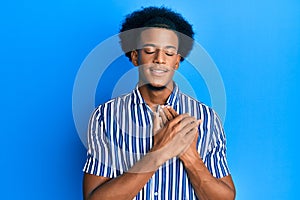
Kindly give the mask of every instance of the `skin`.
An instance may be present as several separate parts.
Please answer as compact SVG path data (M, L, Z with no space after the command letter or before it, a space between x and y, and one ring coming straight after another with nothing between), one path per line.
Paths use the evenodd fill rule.
M196 149L197 137L195 137L192 143L186 151L179 155L179 159L182 161L198 198L201 199L235 199L235 195L236 193L233 181L231 175L229 175L219 179L213 177L203 162ZM161 114L163 123L166 123L171 120L178 116L179 116L174 109L168 106L169 107L163 107Z
M178 69L181 56L177 54L178 46L178 38L175 32L166 29L158 28L151 28L142 32L140 36L139 49L131 52L132 62L134 65L139 67L139 89L143 97L152 110L156 110L155 109L157 105L163 105L169 96L173 89L173 77L176 69ZM158 89L152 90L149 86Z
M160 111L154 115L154 141L152 149L127 172L113 179L84 173L83 186L84 199L94 200L106 199L104 200L115 199L125 200L133 199L144 186L162 164L171 158L178 157L182 161L187 172L188 176L199 199L235 199L235 190L231 175L218 179L212 176L204 164L196 149L196 144L198 132L198 128L200 121L187 114L177 114L171 107L163 107ZM178 69L180 60L180 56L177 52L178 44L178 39L176 33L170 30L159 28L150 28L143 31L140 36L139 46L138 50L132 51L131 56L132 62L135 66L139 66L139 91L149 107L155 112L158 105L163 105L171 93L174 87L173 82L174 71Z

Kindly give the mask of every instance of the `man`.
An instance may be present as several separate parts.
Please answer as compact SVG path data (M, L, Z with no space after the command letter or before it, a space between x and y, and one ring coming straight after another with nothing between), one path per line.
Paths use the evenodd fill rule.
M166 8L148 7L128 15L123 24L120 35L122 48L133 65L139 67L139 81L137 87L130 93L111 100L99 106L91 116L88 133L88 157L84 169L83 190L85 199L197 199L235 199L235 188L227 166L226 156L225 137L221 123L216 113L209 107L180 92L179 88L173 81L174 72L178 69L180 63L192 48L192 38L194 33L190 24L178 14Z

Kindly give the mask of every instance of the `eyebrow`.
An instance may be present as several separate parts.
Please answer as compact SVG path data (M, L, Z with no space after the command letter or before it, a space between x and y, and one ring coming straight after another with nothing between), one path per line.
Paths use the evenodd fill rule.
M147 44L142 45L142 48L147 47L149 46L154 47L156 48L157 46L153 44L149 43ZM166 49L170 49L171 48L176 50L177 48L175 46L170 45L163 47Z

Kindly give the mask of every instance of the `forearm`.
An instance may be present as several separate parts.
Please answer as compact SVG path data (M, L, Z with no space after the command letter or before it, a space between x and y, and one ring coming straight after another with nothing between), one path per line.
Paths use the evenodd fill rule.
M102 184L101 184L88 194L87 200L101 200L103 199L108 200L112 199L125 200L133 199L144 186L153 175L160 165L162 165L164 161L159 157L153 153L148 153L130 169L126 172L121 175Z
M150 172L146 173L128 173L126 172L116 178L112 179L105 183L101 185L92 192L87 199L90 200L116 200L114 199L123 200L129 200L133 199L144 186L151 177L152 177L153 173Z
M235 198L235 189L231 177L227 177L220 179L213 177L207 168L198 154L193 154L195 155L188 157L190 158L185 158L181 159L183 162L189 178L192 184L196 194L198 198L202 200L206 200L211 199L216 200L220 199L225 200L231 200Z

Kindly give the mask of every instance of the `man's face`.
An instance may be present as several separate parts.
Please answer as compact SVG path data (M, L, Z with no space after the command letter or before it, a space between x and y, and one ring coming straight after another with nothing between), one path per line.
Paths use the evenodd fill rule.
M138 45L138 50L132 53L132 61L134 65L139 66L139 79L141 85L148 84L155 88L163 88L165 87L172 88L172 81L174 73L174 70L178 69L179 64L181 55L177 54L178 48L178 37L174 31L162 28L150 28L141 32L140 39Z

